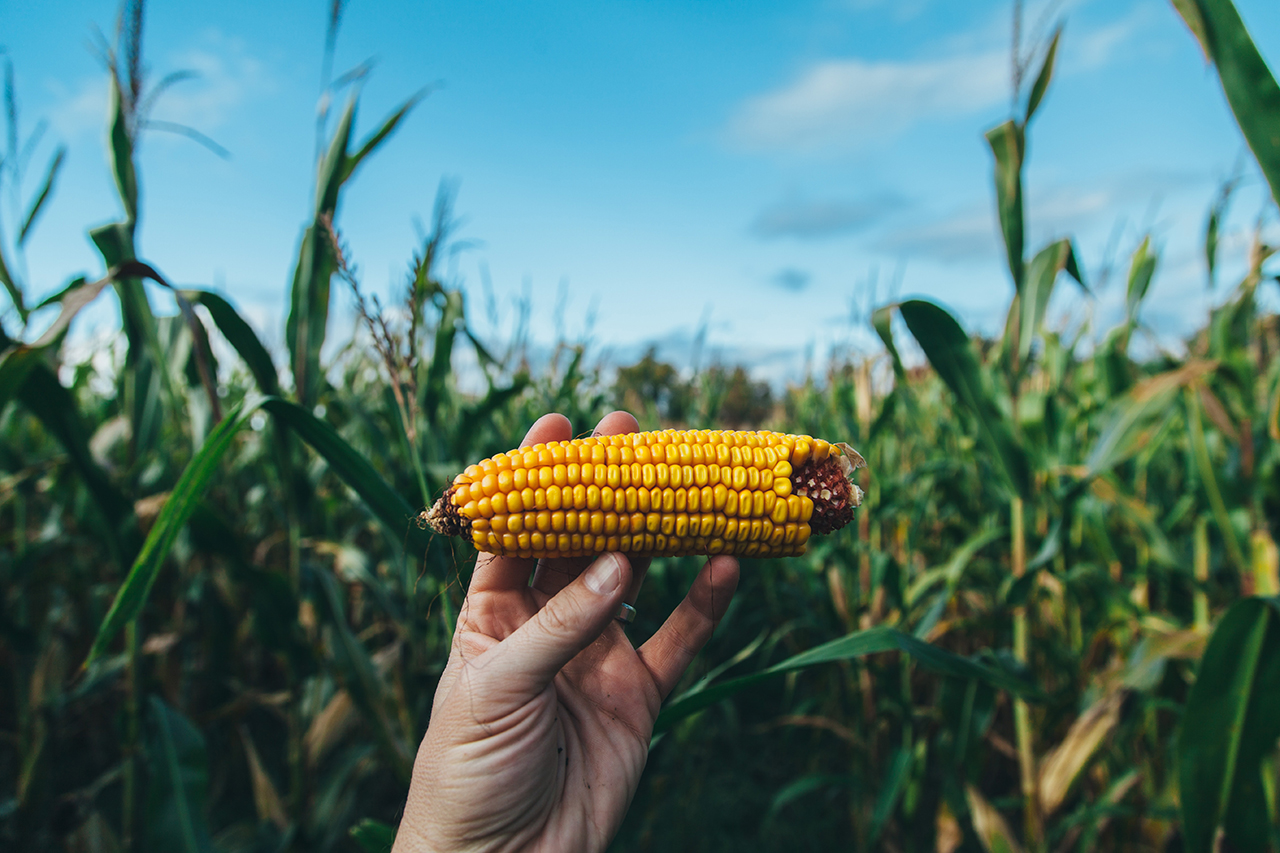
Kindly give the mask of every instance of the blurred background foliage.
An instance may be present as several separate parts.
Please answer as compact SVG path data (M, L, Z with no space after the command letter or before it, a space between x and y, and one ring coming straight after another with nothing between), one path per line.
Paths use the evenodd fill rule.
M561 343L547 365L532 369L525 339L485 342L473 331L465 293L439 271L451 244L450 189L442 187L431 231L411 254L399 305L365 297L339 228L345 186L420 100L413 95L363 139L353 137L360 74L339 78L326 94L314 205L304 217L282 353L271 353L229 302L212 290L176 290L164 279L164 247L138 260L135 227L141 203L133 151L155 97L178 79L147 86L141 58L142 3L126 2L115 44L102 46L111 74L109 152L122 218L90 232L105 273L29 306L17 259L60 173L61 150L29 187L30 153L12 115L0 178L20 205L0 236L0 278L10 298L0 344L0 846L14 850L385 850L389 844L475 554L422 532L414 517L464 465L511 446L539 414L563 411L583 433L614 405L635 411L643 425L765 427L852 442L869 461L857 523L795 559L745 563L739 593L710 644L663 713L642 784L614 850L838 849L909 851L1267 850L1280 846L1280 559L1280 318L1256 300L1277 278L1259 229L1242 280L1222 287L1219 305L1183 349L1131 353L1162 248L1143 239L1127 270L1125 320L1106 330L1079 316L1064 328L1046 325L1046 305L1062 277L1089 291L1070 239L1025 246L1021 183L1029 127L1051 82L1060 31L1015 59L1018 114L990 132L997 206L1013 287L1001 337L973 337L943 307L915 300L880 307L871 318L884 352L838 359L781 395L737 365L666 365L653 352L613 373L596 364L586 344ZM1225 93L1273 196L1280 185L1280 90L1228 0L1173 0L1221 77ZM109 367L62 361L62 346L75 313L96 298L117 298L123 327ZM683 596L700 560L655 560L631 635L641 643ZM332 287L351 289L360 322L349 340L329 340ZM1203 242L1211 289L1231 182L1211 205ZM27 326L33 310L59 304L59 318L37 337ZM181 308L171 317L154 310L161 289Z

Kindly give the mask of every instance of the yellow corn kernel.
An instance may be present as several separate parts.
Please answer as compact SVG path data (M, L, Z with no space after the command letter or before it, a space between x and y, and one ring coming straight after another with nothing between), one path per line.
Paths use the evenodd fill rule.
M765 556L803 553L812 531L815 497L795 495L792 478L799 467L841 457L839 473L849 475L849 463L861 463L854 452L821 439L762 431L664 431L551 442L498 455L466 468L434 510L454 519L447 533L462 533L476 548L512 556L587 556L606 549L647 556L720 553ZM824 529L831 528L831 514L822 503ZM428 512L426 522L441 531ZM826 466L823 476L831 476L834 469Z

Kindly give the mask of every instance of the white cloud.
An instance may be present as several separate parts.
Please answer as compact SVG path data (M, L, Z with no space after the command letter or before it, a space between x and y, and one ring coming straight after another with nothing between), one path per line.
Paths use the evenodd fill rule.
M986 25L965 38L962 34L949 38L954 50L959 46L963 52L940 58L897 61L872 61L855 57L826 59L812 64L788 84L745 100L730 119L726 135L733 145L751 150L805 153L858 148L868 143L893 138L923 120L970 115L999 106L1010 97L1009 47L995 37L995 31ZM1087 32L1066 33L1058 73L1070 73L1104 67L1130 39L1149 23L1150 9L1140 4L1121 19Z
M203 33L195 46L172 54L164 64L164 71L150 75L146 82L148 92L169 73L175 71L192 71L196 76L175 83L159 96L151 116L155 120L180 123L204 133L214 131L228 122L239 107L253 95L272 91L275 85L264 64L249 53L243 40L226 36L214 29ZM61 81L50 81L48 88L54 102L47 112L51 128L61 140L70 140L86 134L98 135L104 132L107 115L109 76L104 72L82 79L69 86Z
M895 135L926 117L955 116L997 105L1008 90L1007 60L1001 52L993 51L973 56L911 62L870 62L858 58L820 61L788 86L753 98L744 103L730 122L729 135L734 142L746 148L805 152L852 146Z
M172 69L193 71L196 77L177 83L159 97L152 118L181 123L205 132L216 129L226 123L238 107L252 96L273 89L273 84L262 62L249 54L243 40L226 36L215 30L204 33L197 46L175 54L168 64ZM157 76L150 81L153 86L160 81Z
M73 139L87 133L102 133L106 123L108 98L108 76L104 73L96 77L80 79L73 87L68 87L59 81L50 83L49 90L54 102L46 114L54 137L64 141Z

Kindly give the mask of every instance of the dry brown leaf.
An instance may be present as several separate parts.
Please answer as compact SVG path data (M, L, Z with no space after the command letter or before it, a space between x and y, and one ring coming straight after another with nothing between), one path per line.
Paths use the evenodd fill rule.
M1042 812L1047 815L1056 810L1065 799L1075 781L1087 766L1097 750L1118 724L1121 710L1127 691L1117 690L1096 702L1073 723L1063 741L1048 752L1041 763L1039 788Z

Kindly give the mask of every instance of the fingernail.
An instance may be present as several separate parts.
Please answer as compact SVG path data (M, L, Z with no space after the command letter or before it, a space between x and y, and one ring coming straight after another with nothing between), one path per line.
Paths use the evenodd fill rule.
M619 558L613 554L604 554L594 561L585 572L584 581L588 588L599 595L607 595L613 592L619 585L621 580Z

